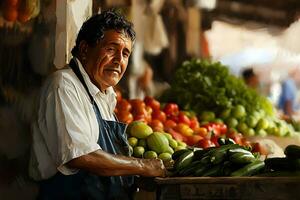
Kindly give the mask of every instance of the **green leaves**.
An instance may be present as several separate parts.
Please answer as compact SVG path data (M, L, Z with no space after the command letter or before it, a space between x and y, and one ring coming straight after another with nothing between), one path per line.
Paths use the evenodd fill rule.
M204 110L209 110L219 114L224 110L236 105L241 105L245 107L247 113L252 113L253 111L262 109L269 115L273 115L273 106L265 97L258 95L256 91L247 87L244 82L244 81L230 74L228 68L219 62L215 62L208 60L192 59L183 63L176 72L170 89L162 96L162 100L168 102L173 101L179 104L182 108L194 110L196 113L200 113Z

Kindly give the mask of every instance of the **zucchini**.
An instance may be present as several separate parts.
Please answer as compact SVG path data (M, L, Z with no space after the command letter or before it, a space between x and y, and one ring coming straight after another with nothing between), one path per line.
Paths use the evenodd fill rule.
M300 158L300 146L296 145L288 145L285 149L284 154L285 152L285 155L289 158L296 158L294 159Z
M220 138L219 137L217 141L220 146L225 145L226 145L226 139L221 137Z
M211 166L209 165L203 165L201 166L195 170L194 175L195 176L202 176L205 171Z
M243 176L250 176L255 174L260 171L260 170L264 168L265 164L263 161L257 160L253 162L249 164L248 164L241 168L231 173L230 176L236 176L234 177L238 176L236 177Z
M177 171L179 171L184 168L188 166L193 160L193 158L194 152L192 151L188 151L184 153L179 157L179 158L175 160L174 167Z
M252 162L256 160L256 158L249 152L250 153L238 152L234 154L229 157L229 159L232 163L239 164L247 164Z
M230 156L236 153L240 153L251 154L251 155L253 154L249 151L243 148L237 148L233 149L229 149L228 152L229 156Z
M213 166L213 167L208 169L203 172L202 176L208 176L212 177L219 176L222 174L222 166L220 165L215 165L217 166Z
M172 158L173 160L177 160L182 154L187 152L191 152L191 150L187 149L182 149L177 151L176 151L172 154Z
M295 159L280 157L275 157L273 158L269 158L265 159L265 162L266 168L278 171L291 170L300 170L300 159Z

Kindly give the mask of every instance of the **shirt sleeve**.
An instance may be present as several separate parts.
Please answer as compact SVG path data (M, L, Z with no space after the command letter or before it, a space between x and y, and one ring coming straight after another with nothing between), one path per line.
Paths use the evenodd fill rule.
M97 138L98 134L93 133L93 131L100 131L92 129L90 115L87 114L90 105L85 105L82 100L83 97L79 96L78 89L74 85L65 83L58 86L59 87L54 87L47 97L46 101L46 125L49 133L56 133L56 137L48 137L48 142L46 136L46 140L50 145L50 153L55 161L59 171L66 175L75 173L79 170L67 168L66 163L73 159L100 149L100 147L97 143Z

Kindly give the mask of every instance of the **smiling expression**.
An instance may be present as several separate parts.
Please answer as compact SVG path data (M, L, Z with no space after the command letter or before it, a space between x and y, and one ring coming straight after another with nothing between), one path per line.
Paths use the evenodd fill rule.
M130 38L122 31L119 32L115 30L109 30L104 32L104 38L100 40L96 46L92 46L84 44L81 49L84 53L85 59L81 59L81 61L92 82L103 92L110 86L115 86L119 82L126 70L132 49L132 42Z

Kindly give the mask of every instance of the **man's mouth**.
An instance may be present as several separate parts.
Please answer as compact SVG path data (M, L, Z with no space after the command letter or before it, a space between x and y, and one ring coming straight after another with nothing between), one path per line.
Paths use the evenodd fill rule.
M109 68L104 70L107 70L105 71L115 72L119 74L122 72L118 69L116 68Z

